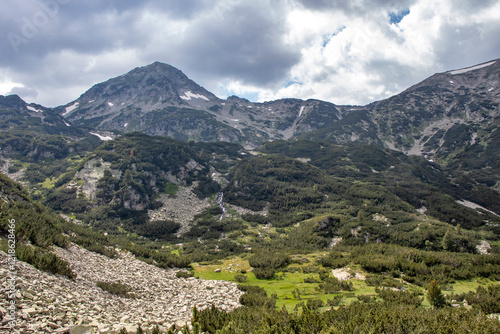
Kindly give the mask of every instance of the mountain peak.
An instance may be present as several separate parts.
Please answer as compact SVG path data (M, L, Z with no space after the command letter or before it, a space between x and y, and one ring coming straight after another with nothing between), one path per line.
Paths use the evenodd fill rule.
M178 79L189 80L189 79L182 71L171 65L157 61L156 61L148 65L139 67L138 67L127 73L121 76L124 76L134 74L144 74L142 75L153 74L159 75L161 76L174 75L178 76Z
M82 120L87 118L104 117L109 119L121 115L120 122L122 129L130 122L130 117L122 117L126 114L134 113L137 115L154 110L163 110L168 107L174 106L192 107L200 103L208 103L218 100L216 96L197 84L186 76L182 71L170 65L156 61L152 64L136 68L124 74L93 86L76 100L57 108L58 112L72 121Z
M0 106L14 107L19 108L24 108L26 104L26 103L22 98L17 95L13 94L15 95L8 95L6 96L0 95Z

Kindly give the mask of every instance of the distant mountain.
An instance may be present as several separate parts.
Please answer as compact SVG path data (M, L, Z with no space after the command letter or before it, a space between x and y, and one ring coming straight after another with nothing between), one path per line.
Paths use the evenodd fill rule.
M331 103L317 100L284 99L262 103L255 103L233 96L223 101L191 80L179 70L169 65L156 62L94 86L76 100L54 110L74 124L96 130L113 130L121 132L138 131L153 135L170 136L181 140L238 142L248 147L255 147L262 143L276 139L285 139L303 134L308 138L328 138L336 143L357 142L373 144L399 150L409 154L423 155L429 158L445 156L468 143L487 142L480 129L494 124L499 112L499 99L500 61L492 61L472 67L436 74L393 97L364 106L338 106Z
M418 155L423 156L453 170L464 170L478 182L491 186L500 182L500 131L499 127L500 115L500 60L494 60L486 63L463 69L436 74L393 97L358 108L340 121L320 130L303 134L302 137L313 140L326 140L339 144L352 142L367 143L394 149L410 155Z
M378 128L379 137L384 140L385 144L410 154L433 156L443 156L457 149L480 142L487 143L490 133L481 133L484 129L497 123L500 115L500 61L492 61L487 63L460 70L450 71L436 74L399 94L386 100L374 103L368 106L371 116Z
M101 143L99 138L85 130L73 126L53 110L36 104L28 104L16 95L0 96L0 157L6 158L13 157L34 161L46 158L61 158L73 153L90 151Z
M458 146L486 139L477 130L497 123L500 112L500 61L492 61L487 63L460 70L450 71L436 74L393 97L358 108L351 113L351 117L329 127L318 133L310 134L310 138L323 138L327 137L336 142L367 141L366 132L371 134L367 137L373 142L377 142L387 147L399 150L409 154L426 155L430 158L450 151L454 146ZM465 130L467 134L458 139L453 134Z
M0 109L1 107L0 117L1 125L3 130L21 125L28 125L32 127L43 127L47 128L52 127L52 128L61 127L64 129L66 127L71 127L65 119L52 111L51 109L35 104L28 104L17 95L1 96L0 94Z
M296 99L287 99L263 103L253 103L247 100L233 96L224 101L191 80L179 70L169 65L156 62L148 66L137 68L125 74L94 86L76 100L55 109L61 115L76 125L96 130L111 130L123 132L141 131L147 134L167 136L182 140L238 142L250 147L254 147L267 140L289 138L298 133L316 130L342 118L342 111L331 103L315 100L304 101Z

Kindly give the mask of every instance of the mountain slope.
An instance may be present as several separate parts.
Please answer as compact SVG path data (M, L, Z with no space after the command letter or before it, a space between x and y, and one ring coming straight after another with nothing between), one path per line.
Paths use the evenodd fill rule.
M148 66L137 68L126 74L95 85L76 100L54 110L76 125L99 130L113 130L123 132L129 132L140 131L148 134L168 136L186 141L190 139L209 141L240 141L238 131L224 124L219 124L211 114L207 111L210 106L219 101L217 97L198 85L188 78L179 70L169 65L156 62Z
M76 100L54 110L76 125L83 126L97 130L113 130L121 132L138 131L153 135L170 136L182 140L238 142L248 147L255 147L264 142L276 139L285 139L303 134L308 138L329 138L335 142L342 143L355 141L383 146L399 150L409 154L421 155L437 159L446 157L467 145L489 143L489 132L481 131L485 127L497 125L495 120L499 115L500 91L500 61L493 61L464 69L438 73L393 97L364 106L340 106L317 100L284 99L262 103L255 103L233 96L225 100L220 99L195 83L177 69L169 65L156 62L94 86Z
M152 135L168 136L182 140L238 142L252 147L266 141L278 138L288 138L296 134L321 128L341 118L341 111L333 104L316 100L303 101L296 99L287 99L263 103L254 103L234 96L223 101L192 81L179 70L169 65L157 62L153 64L135 69L125 74L94 86L76 100L54 110L76 125L96 130L112 130L122 132L131 132L138 131Z
M5 158L18 158L25 161L36 161L46 158L62 158L74 153L83 153L93 149L101 142L99 138L82 129L71 125L66 120L51 109L35 104L28 104L15 94L10 96L0 96L0 143L1 155Z
M446 156L451 152L468 144L473 145L477 142L484 142L488 140L480 130L494 123L500 114L500 61L492 61L484 64L465 69L438 73L391 98L369 105L372 117L379 129L379 137L385 139L387 145L392 145L399 150L411 154L433 156Z
M301 137L313 140L326 140L339 144L354 142L366 143L398 150L406 154L423 156L453 170L460 170L472 177L475 181L491 187L498 186L500 179L499 159L500 135L499 125L500 119L500 60L496 60L464 69L438 73L398 94L388 99L376 102L351 112L348 116L326 128L300 135Z

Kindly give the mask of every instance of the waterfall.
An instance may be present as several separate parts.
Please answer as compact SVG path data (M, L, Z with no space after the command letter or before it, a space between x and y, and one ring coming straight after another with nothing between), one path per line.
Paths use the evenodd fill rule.
M227 211L228 210L224 207L223 198L223 192L221 191L217 199L217 202L219 207L222 211L221 217L220 215L218 222L219 221L221 221Z

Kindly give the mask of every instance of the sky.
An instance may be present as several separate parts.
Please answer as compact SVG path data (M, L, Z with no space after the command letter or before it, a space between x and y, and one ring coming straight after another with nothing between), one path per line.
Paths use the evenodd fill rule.
M18 94L26 101L50 107L66 104L76 99L93 85L123 74L135 68L159 61L176 67L197 83L221 98L236 95L257 103L282 98L319 99L342 105L363 105L392 96L436 73L470 66L500 58L500 0L348 0L40 0L0 0L0 95Z

